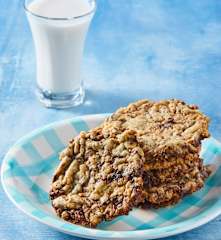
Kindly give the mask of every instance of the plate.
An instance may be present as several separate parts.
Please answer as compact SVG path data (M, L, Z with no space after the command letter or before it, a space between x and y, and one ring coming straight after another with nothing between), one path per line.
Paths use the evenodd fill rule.
M104 222L98 225L96 229L92 229L72 224L65 221L57 217L50 204L48 193L53 172L59 162L58 153L63 149L70 139L77 135L80 131L89 129L98 125L105 117L105 115L90 115L84 117L71 119L51 124L37 130L24 137L15 144L8 152L3 161L1 172L1 178L4 190L12 202L20 209L31 217L62 232L81 237L93 239L151 239L169 236L190 230L208 222L213 219L221 213L221 144L213 138L211 138L203 142L201 154L206 163L212 164L213 169L213 173L206 182L205 187L199 191L191 195L186 197L178 204L172 207L151 210L133 209L128 216L120 216L109 222Z

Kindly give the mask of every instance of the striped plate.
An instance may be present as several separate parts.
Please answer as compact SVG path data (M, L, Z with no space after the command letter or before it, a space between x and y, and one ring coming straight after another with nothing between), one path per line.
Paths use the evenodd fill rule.
M63 221L56 216L50 204L48 193L52 175L54 170L58 164L58 154L64 147L70 139L83 130L87 130L97 125L104 119L105 115L92 115L51 124L35 131L24 137L13 146L5 157L3 161L1 172L1 178L4 189L11 201L24 212L35 219L60 231L76 236L94 239L150 239L163 237L177 234L197 227L213 219L221 213L221 144L212 138L204 141L201 154L206 163L212 163L214 171L212 175L207 181L204 188L200 191L192 195L187 197L180 203L172 207L155 210L148 210L135 209L127 216L121 216L109 222L105 222L101 224L95 229L86 228Z

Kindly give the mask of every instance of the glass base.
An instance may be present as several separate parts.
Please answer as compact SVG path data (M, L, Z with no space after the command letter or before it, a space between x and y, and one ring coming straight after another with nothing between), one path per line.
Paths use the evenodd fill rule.
M44 90L43 90L40 88L37 89L36 94L38 98L43 105L48 108L52 108L61 109L74 107L79 105L83 103L85 95L84 89L81 86L79 89L73 92L63 93L52 93L48 91Z

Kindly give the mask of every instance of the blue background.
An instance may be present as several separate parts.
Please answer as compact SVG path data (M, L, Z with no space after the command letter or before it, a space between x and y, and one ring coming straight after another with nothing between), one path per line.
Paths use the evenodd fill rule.
M0 134L0 160L1 162L6 152L13 143L25 134L36 128L55 121L79 115L110 112L121 106L140 98L158 99L167 98L180 98L190 103L198 104L203 111L211 117L211 134L221 141L221 4L219 0L191 0L185 1L177 0L97 0L98 9L91 25L86 43L83 66L83 76L86 88L86 101L82 106L67 110L55 110L43 108L34 96L35 80L35 65L34 50L30 30L22 8L22 1L16 0L0 0ZM14 207L4 194L0 185L0 240L17 239L78 239L73 237L60 233L32 220ZM221 216L211 222L197 229L169 238L174 240L195 239L206 240L221 239Z

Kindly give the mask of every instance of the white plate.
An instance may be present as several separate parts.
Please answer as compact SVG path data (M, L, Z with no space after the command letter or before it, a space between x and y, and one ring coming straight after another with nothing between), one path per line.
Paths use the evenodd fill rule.
M104 119L105 115L91 115L83 117L71 119L56 123L51 124L35 131L24 137L12 147L4 159L2 164L1 175L2 183L5 191L12 202L25 213L33 218L58 230L76 236L97 239L150 239L163 237L173 235L190 230L208 222L213 219L221 213L221 202L220 198L221 194L221 166L221 145L215 139L211 138L203 143L202 150L202 155L206 163L213 163L214 171L207 181L204 188L198 192L184 198L184 200L175 206L156 210L148 210L136 209L132 210L128 216L121 216L109 222L105 222L99 225L96 229L92 229L68 223L57 217L50 204L48 193L53 172L59 162L58 157L58 153L62 150L69 140L75 136L82 130L87 130L98 125Z

